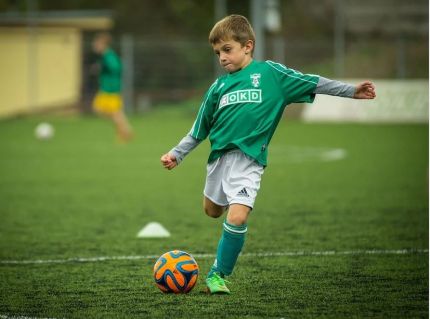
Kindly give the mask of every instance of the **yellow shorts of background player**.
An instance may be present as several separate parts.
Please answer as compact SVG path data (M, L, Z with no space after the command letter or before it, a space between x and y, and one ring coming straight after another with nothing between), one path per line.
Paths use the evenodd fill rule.
M114 93L110 93L99 91L101 92L98 92L94 99L93 103L93 107L96 112L101 113L108 114L112 114L117 112L122 109L123 105L122 99L120 95L121 94Z

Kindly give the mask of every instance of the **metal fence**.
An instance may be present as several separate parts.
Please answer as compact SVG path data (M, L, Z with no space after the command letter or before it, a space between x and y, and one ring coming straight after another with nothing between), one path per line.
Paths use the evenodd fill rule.
M162 41L158 39L137 38L127 35L122 37L115 43L114 48L121 56L123 64L123 93L129 112L141 112L152 106L160 103L181 101L205 90L214 79L216 71L214 67L214 56L207 42L194 40ZM91 40L86 40L84 46L84 63L83 96L86 104L85 108L88 110L91 97L97 89L97 76L88 72L90 65L95 62L95 57L91 52Z
M122 58L124 66L124 85L123 93L128 112L142 112L151 107L161 103L178 102L201 93L213 82L220 70L216 68L215 57L207 41L188 40L164 41L126 36L115 43L115 48ZM347 40L342 74L342 78L428 78L428 52L426 48L429 44L425 39L415 38L410 38L400 42L395 39L385 38L356 38ZM294 40L275 38L268 38L266 58L278 61L303 72L319 74L328 77L337 78L333 39L321 40ZM86 42L84 46L83 96L85 107L89 111L89 102L97 87L97 77L87 71L94 58L90 51L90 44Z

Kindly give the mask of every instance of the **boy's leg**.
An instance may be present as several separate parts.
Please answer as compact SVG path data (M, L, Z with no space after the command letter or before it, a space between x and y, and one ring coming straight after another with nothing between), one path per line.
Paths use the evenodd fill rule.
M246 225L249 214L251 212L251 208L248 206L240 204L232 204L229 209L227 216L227 222L232 225L237 226L241 226Z
M225 285L223 277L231 274L233 270L239 255L243 247L247 230L247 219L255 200L264 168L239 151L233 151L226 154L217 162L212 163L208 165L208 174L204 193L207 198L215 199L216 202L223 203L228 203L229 207L227 217L223 224L222 234L218 244L216 259L206 279L206 283L211 293L231 293ZM214 217L218 217L222 215L222 209L207 205L204 209L208 215Z
M239 204L232 204L229 209L226 219L223 224L223 231L218 246L216 260L210 271L209 276L214 272L218 272L222 275L230 275L232 272L235 264L243 246L247 229L246 222L251 209L250 207ZM207 215L214 218L219 218L224 212L227 206L221 206L214 203L205 196L204 199L204 209Z
M217 255L216 260L209 273L208 277L214 272L218 272L221 276L230 275L232 272L244 244L247 228L247 221L251 208L247 206L239 204L232 204L229 209L226 219L223 224L223 231L218 244Z
M111 105L112 101L106 100L103 94L98 94L94 99L93 105L93 109L99 116L110 119L114 123L117 135L121 140L125 142L129 140L133 137L133 133L130 125L123 111L120 109L117 111L111 112Z
M203 207L206 214L211 217L216 218L220 217L225 211L227 206L222 206L215 203L205 196L204 195L203 203Z
M244 244L247 229L246 222L251 208L247 206L239 204L233 204L229 207L229 211L226 219L223 224L223 231L218 244L216 259L207 276L206 282L209 292L213 294L220 293L229 295L230 291L225 284L224 276L231 274Z
M132 132L131 127L125 115L122 110L120 110L112 114L112 119L116 127L119 138L120 137L122 141L127 141L131 139L132 137Z

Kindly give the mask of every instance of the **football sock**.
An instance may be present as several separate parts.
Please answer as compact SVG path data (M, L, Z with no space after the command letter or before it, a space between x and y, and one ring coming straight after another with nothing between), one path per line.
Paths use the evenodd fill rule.
M246 224L239 226L232 225L225 221L224 220L223 226L223 230L222 235L218 244L217 255L214 265L212 266L208 276L209 276L214 272L218 272L222 276L231 274L244 244L246 232L247 232L247 226Z

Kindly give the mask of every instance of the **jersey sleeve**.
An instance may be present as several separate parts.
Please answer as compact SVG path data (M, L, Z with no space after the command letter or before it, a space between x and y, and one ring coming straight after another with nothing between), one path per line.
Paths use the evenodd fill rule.
M319 80L319 76L311 74L304 74L300 72L293 69L287 67L279 63L277 63L270 61L266 62L274 69L275 75L278 79L282 92L287 104L294 103L312 103L316 97L314 92Z
M334 80L328 79L321 76L320 76L318 84L314 92L314 93L319 94L323 94L342 97L353 98L353 97L355 93L355 86L353 85Z
M198 113L195 121L191 130L189 134L194 138L200 140L204 140L209 134L212 125L213 117L216 107L216 99L214 96L214 90L217 85L218 81L215 81L208 90L204 96L203 100Z

